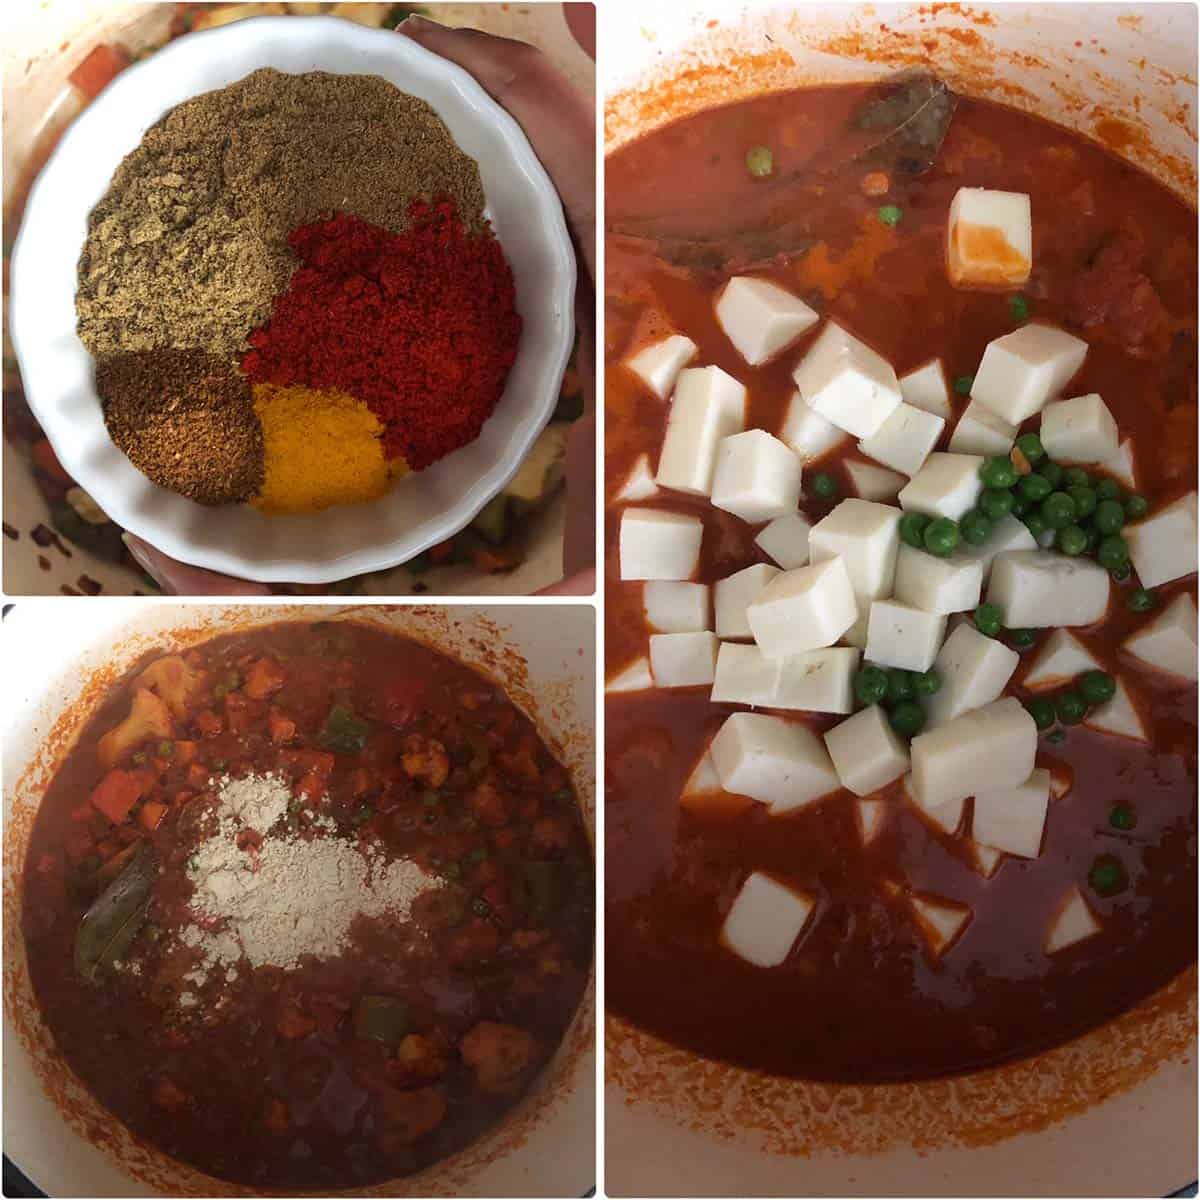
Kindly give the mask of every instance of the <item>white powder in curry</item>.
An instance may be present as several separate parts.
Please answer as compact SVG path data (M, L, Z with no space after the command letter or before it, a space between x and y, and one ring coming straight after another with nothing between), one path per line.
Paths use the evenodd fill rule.
M307 837L278 827L292 797L286 781L271 775L252 775L236 781L225 777L218 782L217 832L202 842L189 862L188 875L195 888L191 906L199 922L184 929L182 939L202 954L201 964L187 976L188 983L202 984L215 966L230 967L244 954L254 968L268 964L295 969L303 955L334 958L345 948L350 925L359 914L408 920L414 899L443 883L410 860L388 861L382 850L328 834L333 822L320 818L306 826ZM246 830L254 830L262 840L242 838L244 848L237 843Z

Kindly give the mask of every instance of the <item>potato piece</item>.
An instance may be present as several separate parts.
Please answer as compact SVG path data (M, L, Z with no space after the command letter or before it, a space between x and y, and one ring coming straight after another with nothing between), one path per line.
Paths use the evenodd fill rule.
M161 698L145 688L135 691L129 714L125 719L101 738L97 746L97 753L100 763L107 768L114 766L138 745L153 739L170 739L173 733L172 721L167 706Z
M155 691L166 704L173 716L182 720L187 714L188 701L203 681L202 675L189 666L180 655L169 655L152 663L139 674L135 681L135 686Z

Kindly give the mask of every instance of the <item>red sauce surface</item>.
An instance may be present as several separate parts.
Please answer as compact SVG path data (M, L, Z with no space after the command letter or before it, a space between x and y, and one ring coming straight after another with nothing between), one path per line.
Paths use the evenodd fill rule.
M464 1146L512 1106L549 1059L571 1020L586 985L593 933L591 852L567 773L552 757L531 723L488 679L417 642L353 623L292 624L218 638L183 653L199 682L174 726L169 755L157 738L130 745L116 768L145 775L147 788L126 819L115 825L88 801L107 768L98 761L99 739L126 717L141 669L162 656L150 655L107 695L46 791L35 821L24 884L24 929L33 986L46 1023L70 1067L115 1117L166 1152L222 1179L257 1187L325 1191L374 1183L416 1171ZM288 825L304 837L310 808L337 823L337 838L379 840L388 859L409 858L446 884L417 898L409 921L358 918L343 954L326 960L304 955L294 971L241 961L233 982L214 974L200 987L183 980L195 958L168 935L186 921L193 887L185 868L208 823L219 776L282 772L294 790ZM77 976L72 959L79 922L102 888L96 872L124 848L149 839L161 863L146 923L126 955L140 970L106 969L94 985ZM408 1006L408 1031L400 1044L359 1036L354 1025L364 995L387 997ZM331 749L322 731L335 704L353 713L368 729L361 749ZM404 756L433 742L445 749L448 773L441 783L413 775ZM169 806L152 834L140 821L147 804ZM296 723L293 737L272 737L272 713ZM199 1005L181 1009L176 1000L185 986L199 994ZM272 690L255 696L256 678Z
M614 1012L701 1054L794 1076L854 1080L914 1078L969 1070L1052 1046L1129 1008L1195 958L1196 689L1145 667L1119 649L1123 639L1146 620L1123 604L1133 578L1117 587L1107 621L1075 633L1135 694L1152 739L1146 745L1072 726L1060 743L1039 740L1038 765L1065 764L1075 775L1069 795L1051 803L1042 855L1031 861L1007 857L990 881L973 869L966 838L944 836L924 823L891 786L885 831L864 849L846 791L786 818L770 818L758 804L733 803L721 811L682 811L677 800L687 775L733 706L709 704L706 689L656 691L607 698L606 1001ZM843 124L870 91L846 86L777 95L690 117L623 148L607 162L607 279L607 489L613 496L642 452L656 463L667 413L619 364L637 346L677 329L701 347L695 364L718 364L749 387L747 425L778 431L804 341L761 369L749 369L716 326L712 297L729 272L669 264L623 233L728 238L763 214L786 214L804 246L753 273L776 280L877 348L902 374L939 355L950 379L975 372L987 342L1015 327L1007 294L955 290L946 279L944 218L961 185L1029 192L1034 214L1034 269L1024 291L1033 317L1080 331L1092 349L1069 394L1099 391L1134 446L1139 491L1156 507L1196 485L1196 215L1147 175L1063 129L997 105L963 99L932 170L915 178L895 175L886 197L868 197L858 185L865 168L765 192L745 171L746 150L763 142L774 149L777 179L818 155L837 154ZM717 945L723 918L750 870L770 872L819 898L813 920L785 964L757 970ZM616 549L620 508L612 506L606 530L606 657L609 676L647 651L641 584L620 582ZM706 529L699 580L712 582L766 556L752 543L758 529L692 498L664 491L652 505L701 514ZM932 959L906 905L879 887L886 880L970 905L973 920L939 962ZM1102 933L1050 958L1041 949L1052 911L1071 885L1079 886L1103 924ZM1129 887L1108 899L1088 888L1088 870L1100 854L1116 855L1129 875ZM849 439L818 465L853 495L842 461L858 454ZM1136 828L1121 833L1107 819L1116 802L1134 808ZM1049 630L1023 656L1010 692L1025 697L1020 681ZM903 219L891 230L875 214L883 202L901 207ZM1196 581L1190 577L1159 589L1160 608ZM821 732L843 718L787 713ZM801 507L814 522L833 506L810 496Z

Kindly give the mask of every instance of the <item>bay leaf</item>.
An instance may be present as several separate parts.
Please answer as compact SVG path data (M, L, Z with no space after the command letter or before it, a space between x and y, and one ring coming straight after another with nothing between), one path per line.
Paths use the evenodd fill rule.
M74 963L77 974L87 982L96 983L128 950L146 918L152 887L158 872L157 855L149 842L141 842L126 866L95 900L84 915L77 931L74 950Z

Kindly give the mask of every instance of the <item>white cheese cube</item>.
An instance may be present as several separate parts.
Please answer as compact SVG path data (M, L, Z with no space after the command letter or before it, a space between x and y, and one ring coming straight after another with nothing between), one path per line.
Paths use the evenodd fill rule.
M1063 763L1055 763L1050 768L1050 794L1052 799L1061 800L1071 791L1074 781L1074 775L1073 768Z
M605 693L617 693L643 691L654 688L654 682L648 658L642 656L605 683Z
M864 846L870 844L878 835L884 826L887 812L887 805L882 800L870 800L860 799L855 802L855 814L861 840Z
M823 738L842 785L857 796L866 796L902 777L909 768L909 756L907 746L891 727L883 708L879 705L870 705L826 732Z
M931 955L936 959L943 955L962 932L972 915L969 907L937 897L929 897L913 894L908 898Z
M622 580L688 580L698 568L703 530L702 520L697 516L646 508L629 508L622 515L619 537L620 572Z
M890 364L867 345L832 322L828 322L794 371L793 378L802 396L815 411L840 428L858 438L868 438L875 434L901 401L899 382Z
M1032 666L1022 681L1023 687L1035 691L1062 687L1072 682L1083 672L1101 668L1100 664L1077 637L1065 629L1055 629L1041 647Z
M821 740L804 725L777 717L748 713L735 713L728 717L714 739L710 749L713 762L725 790L767 804L774 815L802 807L837 790L839 786L837 775Z
M650 663L656 686L662 688L708 685L713 684L719 643L713 632L697 632L660 634L652 635L649 640Z
M936 727L990 703L998 698L1019 664L1019 654L999 641L982 634L972 623L962 623L949 635L937 656L934 668L942 682L940 688L928 701L926 707L929 727Z
M858 447L863 454L908 476L915 475L935 446L945 426L944 419L917 407L902 402L891 414L874 435L859 442Z
M746 392L743 385L718 367L688 368L680 373L669 413L656 479L661 486L696 495L709 496L720 441L744 429Z
M719 445L710 498L714 506L731 513L752 525L797 511L801 488L801 461L786 444L760 429L754 429L725 438Z
M979 604L983 572L980 562L958 557L940 558L904 543L899 548L894 579L893 593L896 600L929 613L945 615L974 609Z
M1100 463L1112 459L1119 450L1119 431L1115 420L1099 394L1091 393L1086 395L1049 403L1044 408L1041 416L1040 437L1047 454L1056 461L1084 463Z
M819 320L818 314L798 297L769 281L752 277L741 276L730 279L720 294L715 307L717 321L734 347L750 365L757 366L776 356Z
M934 517L947 517L956 521L976 505L983 487L979 472L984 459L979 456L935 452L930 454L921 469L901 491L898 498L903 509L922 513Z
M951 557L952 562L978 562L981 568L983 584L988 581L994 560L1000 554L1015 550L1034 550L1039 545L1026 525L1016 517L1007 514L994 524L988 537L984 543L975 546L961 541Z
M1029 194L978 188L962 187L955 195L950 208L947 229L947 262L949 278L956 286L1002 288L1019 286L1029 278L1032 266L1032 221Z
M972 857L972 864L977 872L986 878L991 878L995 873L1004 857L1003 853L991 847L982 845L973 841L968 841L967 845Z
M1033 719L1017 699L1006 697L964 714L914 738L910 746L914 795L924 807L936 806L974 795L982 779L993 789L1016 786L1033 772L1038 732Z
M755 602L748 607L747 616L755 640L767 656L780 658L831 645L857 620L858 610L852 585L843 560L835 557L823 562L780 574L765 587Z
M658 494L659 490L650 467L649 455L643 454L637 458L626 480L614 497L616 503L634 502L649 499Z
M905 477L895 472L854 459L846 459L843 464L858 497L865 500L879 502L895 500L900 490L907 482Z
M1143 587L1152 588L1195 572L1197 568L1197 524L1196 493L1192 492L1141 521L1124 529L1123 534L1128 544L1131 561Z
M807 565L809 561L809 537L811 526L808 520L799 512L775 518L755 537L755 543L783 569L790 570Z
M709 589L705 584L670 581L653 581L644 584L643 605L648 625L655 631L665 633L699 632L710 628L710 612Z
M870 600L891 595L898 549L900 511L892 506L851 498L843 501L811 529L809 540L810 561L815 564L837 557L842 558L859 603L860 615L865 616Z
M1050 795L1050 771L1036 768L1025 781L1014 788L990 789L975 794L972 836L976 842L994 849L1025 858L1035 858L1040 854Z
M1050 923L1045 944L1045 953L1054 954L1095 935L1102 927L1077 887L1072 887L1060 904Z
M940 359L934 359L899 379L903 402L949 421L952 414L948 387L944 370Z
M1045 549L1003 552L994 559L986 599L998 605L1003 613L1003 624L1011 628L1036 628L1086 626L1100 620L1108 610L1110 583L1108 572L1092 561L1082 558L1071 558Z
M782 660L767 658L757 646L723 641L719 649L714 681L710 699L714 703L729 703L763 707L773 706L778 688Z
M812 462L828 453L846 439L847 434L814 410L797 390L790 399L779 438L793 450L804 463Z
M872 602L864 597L861 602L856 598L856 603L859 603L859 615L855 622L842 636L839 641L843 644L865 650L867 642L869 622L869 604Z
M1116 454L1109 459L1099 464L1099 469L1110 475L1127 488L1136 489L1136 473L1132 439L1126 438L1119 446Z
M664 400L671 394L681 369L695 358L698 346L690 339L680 334L674 334L648 345L625 360L625 364L658 398Z
M1194 681L1197 679L1197 607L1190 594L1182 593L1164 611L1126 639L1123 649L1151 667Z
M1012 425L1018 425L1041 410L1050 399L1061 391L1083 364L1088 348L1086 342L1052 326L1036 323L1029 323L988 343L971 389L971 397Z
M778 660L780 672L772 707L784 709L834 713L848 713L854 710L853 678L860 662L860 650L848 647L832 647L808 652Z
M987 456L1008 456L1016 439L1018 427L1005 421L975 400L971 400L960 415L948 445L949 452Z
M680 803L686 806L693 806L697 802L720 794L723 790L707 749L697 763L681 790Z
M769 582L781 573L778 569L768 564L754 564L718 581L714 586L715 629L718 637L725 641L738 640L751 640L753 636L746 614L747 607L755 601Z
M809 897L759 872L754 872L745 880L722 926L721 941L731 951L754 966L765 968L777 966L785 961L810 918L815 904Z
M915 790L911 772L904 777L903 788L905 796L920 816L935 828L949 836L954 836L961 826L966 807L966 797L958 797L948 800L940 800L935 803L926 803L919 799Z
M946 617L890 600L875 600L870 605L866 659L879 665L923 672L931 667L945 636Z
M1142 742L1149 741L1146 729L1135 703L1123 680L1117 679L1115 695L1111 700L1089 711L1084 720L1086 726L1097 731Z

